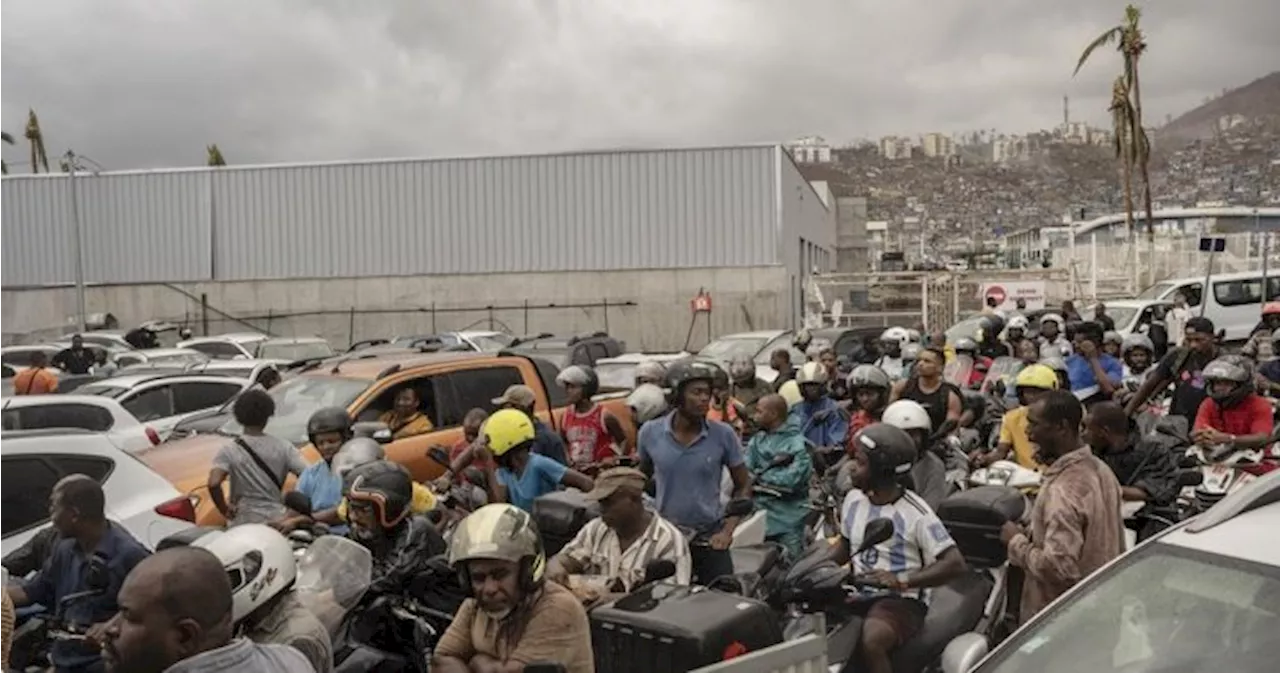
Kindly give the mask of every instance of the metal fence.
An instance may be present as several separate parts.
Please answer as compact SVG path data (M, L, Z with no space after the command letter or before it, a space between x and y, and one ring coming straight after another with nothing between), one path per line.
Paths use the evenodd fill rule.
M985 283L1044 282L1045 303L1052 305L1082 296L1071 290L1070 275L1066 269L1032 269L1028 270L986 270L957 272L943 271L835 274L814 278L817 297L809 301L811 319L822 324L851 327L868 326L907 326L921 323L928 329L945 329L966 316L983 310L982 288Z

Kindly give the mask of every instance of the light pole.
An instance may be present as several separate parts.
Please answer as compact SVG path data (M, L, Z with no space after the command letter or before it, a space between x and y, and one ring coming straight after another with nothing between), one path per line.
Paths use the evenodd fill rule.
M73 151L67 150L65 157L68 173L70 205L73 233L72 237L75 266L75 276L78 330L82 333L87 331L87 324L82 233L76 180L77 158Z

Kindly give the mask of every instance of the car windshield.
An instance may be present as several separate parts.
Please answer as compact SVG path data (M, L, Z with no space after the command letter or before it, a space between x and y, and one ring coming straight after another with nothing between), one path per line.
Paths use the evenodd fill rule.
M1165 544L1157 543L1141 547L1096 578L1070 601L1052 608L1052 613L1011 637L978 672L983 673L1163 673L1217 670L1238 673L1275 670L1275 637L1280 631L1280 569Z
M768 338L756 337L731 337L714 340L697 352L698 357L720 360L727 362L739 355L744 355L749 358L754 358L768 342Z
M792 364L798 367L807 360L807 355L793 346L793 334L785 333L767 342L756 355L753 362L758 366L770 366L773 352L781 348L785 348L790 352ZM814 337L810 345L828 342Z
M470 340L478 347L481 352L496 352L504 349L510 346L514 341L514 337L504 334L486 334L488 335L471 336Z
M321 341L296 342L262 343L257 350L257 358L262 359L276 359L293 361L314 358L328 357L334 354L332 347L326 342Z
M76 394L100 396L112 398L117 398L129 391L129 388L115 385L111 385L104 383L97 383L81 386L76 390Z
M275 387L269 392L275 403L275 414L266 426L266 432L294 443L300 446L307 443L306 424L311 415L318 409L334 406L346 408L370 385L368 381L329 376L300 376ZM218 429L220 433L231 435L240 435L244 428L232 417Z
M1106 315L1110 317L1114 323L1117 329L1122 329L1130 325L1140 309L1132 307L1108 306L1106 310ZM1091 306L1081 311L1081 316L1082 320L1089 321L1093 320L1095 316L1095 307Z
M597 363L595 368L601 389L633 389L635 382L635 370L639 363L631 362L619 362L617 363Z
M1137 299L1159 299L1165 297L1163 296L1177 285L1173 283L1158 283L1147 288L1137 295Z

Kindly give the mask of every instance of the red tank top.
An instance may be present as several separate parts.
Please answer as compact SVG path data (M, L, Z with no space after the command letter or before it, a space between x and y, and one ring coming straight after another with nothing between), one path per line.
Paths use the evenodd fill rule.
M606 429L604 421L604 408L597 404L586 412L580 414L572 407L566 410L562 420L564 432L567 442L568 458L571 465L584 465L597 462L615 456L612 446L613 442Z

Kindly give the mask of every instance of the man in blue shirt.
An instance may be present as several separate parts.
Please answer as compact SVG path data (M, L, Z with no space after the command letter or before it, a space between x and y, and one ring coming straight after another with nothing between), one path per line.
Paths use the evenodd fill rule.
M27 583L5 587L16 607L42 604L65 626L97 636L118 610L117 596L126 576L149 552L122 527L107 520L105 514L105 497L101 485L85 475L75 474L64 478L55 485L50 498L51 523L62 536L44 568ZM58 673L95 673L104 669L97 642L58 640L52 645L51 658ZM93 589L101 590L100 594L62 604L66 597Z
M534 425L535 437L531 453L544 456L564 465L568 465L566 448L563 439L558 433L554 432L534 414L536 403L536 395L530 387L523 385L511 385L502 396L491 401L496 407L516 409L525 413Z
M809 442L818 447L829 447L844 446L848 431L848 419L841 414L837 403L826 395L827 371L820 363L812 362L805 364L799 371L796 378L803 400L794 406L790 413L797 418L802 433Z
M316 411L308 421L307 428L308 438L322 458L307 467L299 476L295 490L308 496L313 513L309 516L295 514L271 525L284 533L313 522L321 522L329 525L331 534L346 535L348 528L338 515L338 507L342 500L342 480L332 469L333 460L339 450L352 436L352 421L347 411L340 407L328 407Z
M1090 321L1081 324L1076 330L1074 342L1075 353L1068 357L1066 361L1071 390L1081 402L1088 404L1112 399L1115 392L1121 384L1123 377L1123 363L1117 358L1103 352L1101 346L1104 339L1104 329L1100 323Z
M579 489L584 492L592 490L594 483L592 479L549 458L530 452L537 435L533 423L526 413L517 409L501 409L487 419L481 431L483 443L473 449L472 453L485 467L490 504L506 502L532 513L533 502L536 498L556 490L562 485ZM486 460L486 454L492 455L492 460Z
M725 518L720 501L720 487L723 470L728 469L733 481L734 498L749 498L750 479L737 434L731 426L705 418L710 408L712 383L715 373L712 365L695 361L681 361L669 366L667 373L667 386L671 391L674 411L643 426L638 437L638 450L642 470L655 481L658 511L665 520L694 533L691 549L694 580L704 585L717 577L733 574L733 563L728 551L739 518Z

